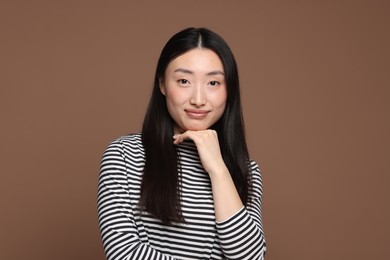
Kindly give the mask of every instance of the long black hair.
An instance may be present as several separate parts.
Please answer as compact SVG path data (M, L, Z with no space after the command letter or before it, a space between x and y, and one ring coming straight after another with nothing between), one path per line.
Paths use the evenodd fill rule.
M225 163L231 175L242 201L246 206L248 198L248 191L250 183L248 150L246 143L240 96L238 71L236 62L232 52L222 37L206 28L187 28L174 35L166 44L162 51L157 65L151 99L145 116L142 131L142 141L144 146L146 159L141 187L141 196L140 203L141 209L147 211L163 222L168 224L174 222L184 222L180 204L179 180L180 168L177 152L173 140L175 122L169 114L166 104L166 99L160 90L160 84L164 79L167 66L175 58L195 48L205 48L214 51L219 57L223 64L227 89L227 100L223 115L211 128L217 131L222 155Z

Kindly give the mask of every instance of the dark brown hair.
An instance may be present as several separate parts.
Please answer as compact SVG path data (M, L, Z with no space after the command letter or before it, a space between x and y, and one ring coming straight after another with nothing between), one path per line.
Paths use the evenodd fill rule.
M177 33L167 42L161 53L157 66L151 99L145 117L142 130L142 140L145 150L146 159L141 189L140 205L142 210L146 210L164 223L179 222L184 222L180 205L179 180L180 168L176 148L172 140L175 124L167 109L165 97L160 91L159 82L164 79L166 68L172 60L194 48L206 48L215 52L221 60L224 68L227 91L227 100L225 110L222 116L211 128L217 131L222 155L243 203L247 203L249 179L249 162L240 97L238 72L235 59L227 43L217 34L205 28L188 28Z

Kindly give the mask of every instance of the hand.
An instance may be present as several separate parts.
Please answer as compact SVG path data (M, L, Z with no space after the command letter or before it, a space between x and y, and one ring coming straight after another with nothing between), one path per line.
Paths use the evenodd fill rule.
M203 130L199 131L187 131L181 134L174 135L174 144L179 144L187 139L193 140L197 148L201 162L205 170L209 175L210 177L213 195L216 221L221 222L227 220L241 209L243 205L234 183L224 162L222 157L218 140L217 132L213 130Z
M174 140L173 144L179 144L188 139L193 140L197 148L201 162L206 172L207 172L211 175L220 172L227 171L227 168L223 160L220 149L217 132L214 130L207 130L193 131L189 130L181 134L173 135Z

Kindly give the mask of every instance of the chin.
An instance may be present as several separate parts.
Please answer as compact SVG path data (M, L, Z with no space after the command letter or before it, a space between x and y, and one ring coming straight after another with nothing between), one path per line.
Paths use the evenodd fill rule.
M186 129L182 132L188 131L186 130L195 131L200 131L209 129L209 127L205 126L189 126L181 129Z

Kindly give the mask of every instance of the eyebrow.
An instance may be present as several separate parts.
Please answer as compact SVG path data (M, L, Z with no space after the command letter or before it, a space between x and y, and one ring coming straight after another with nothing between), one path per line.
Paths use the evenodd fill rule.
M177 72L181 72L187 74L192 74L190 75L194 74L194 72L190 70L182 68L179 68L174 71L175 73ZM224 76L224 73L222 71L218 70L214 71L212 71L207 73L206 75L211 76L216 75L220 75Z

